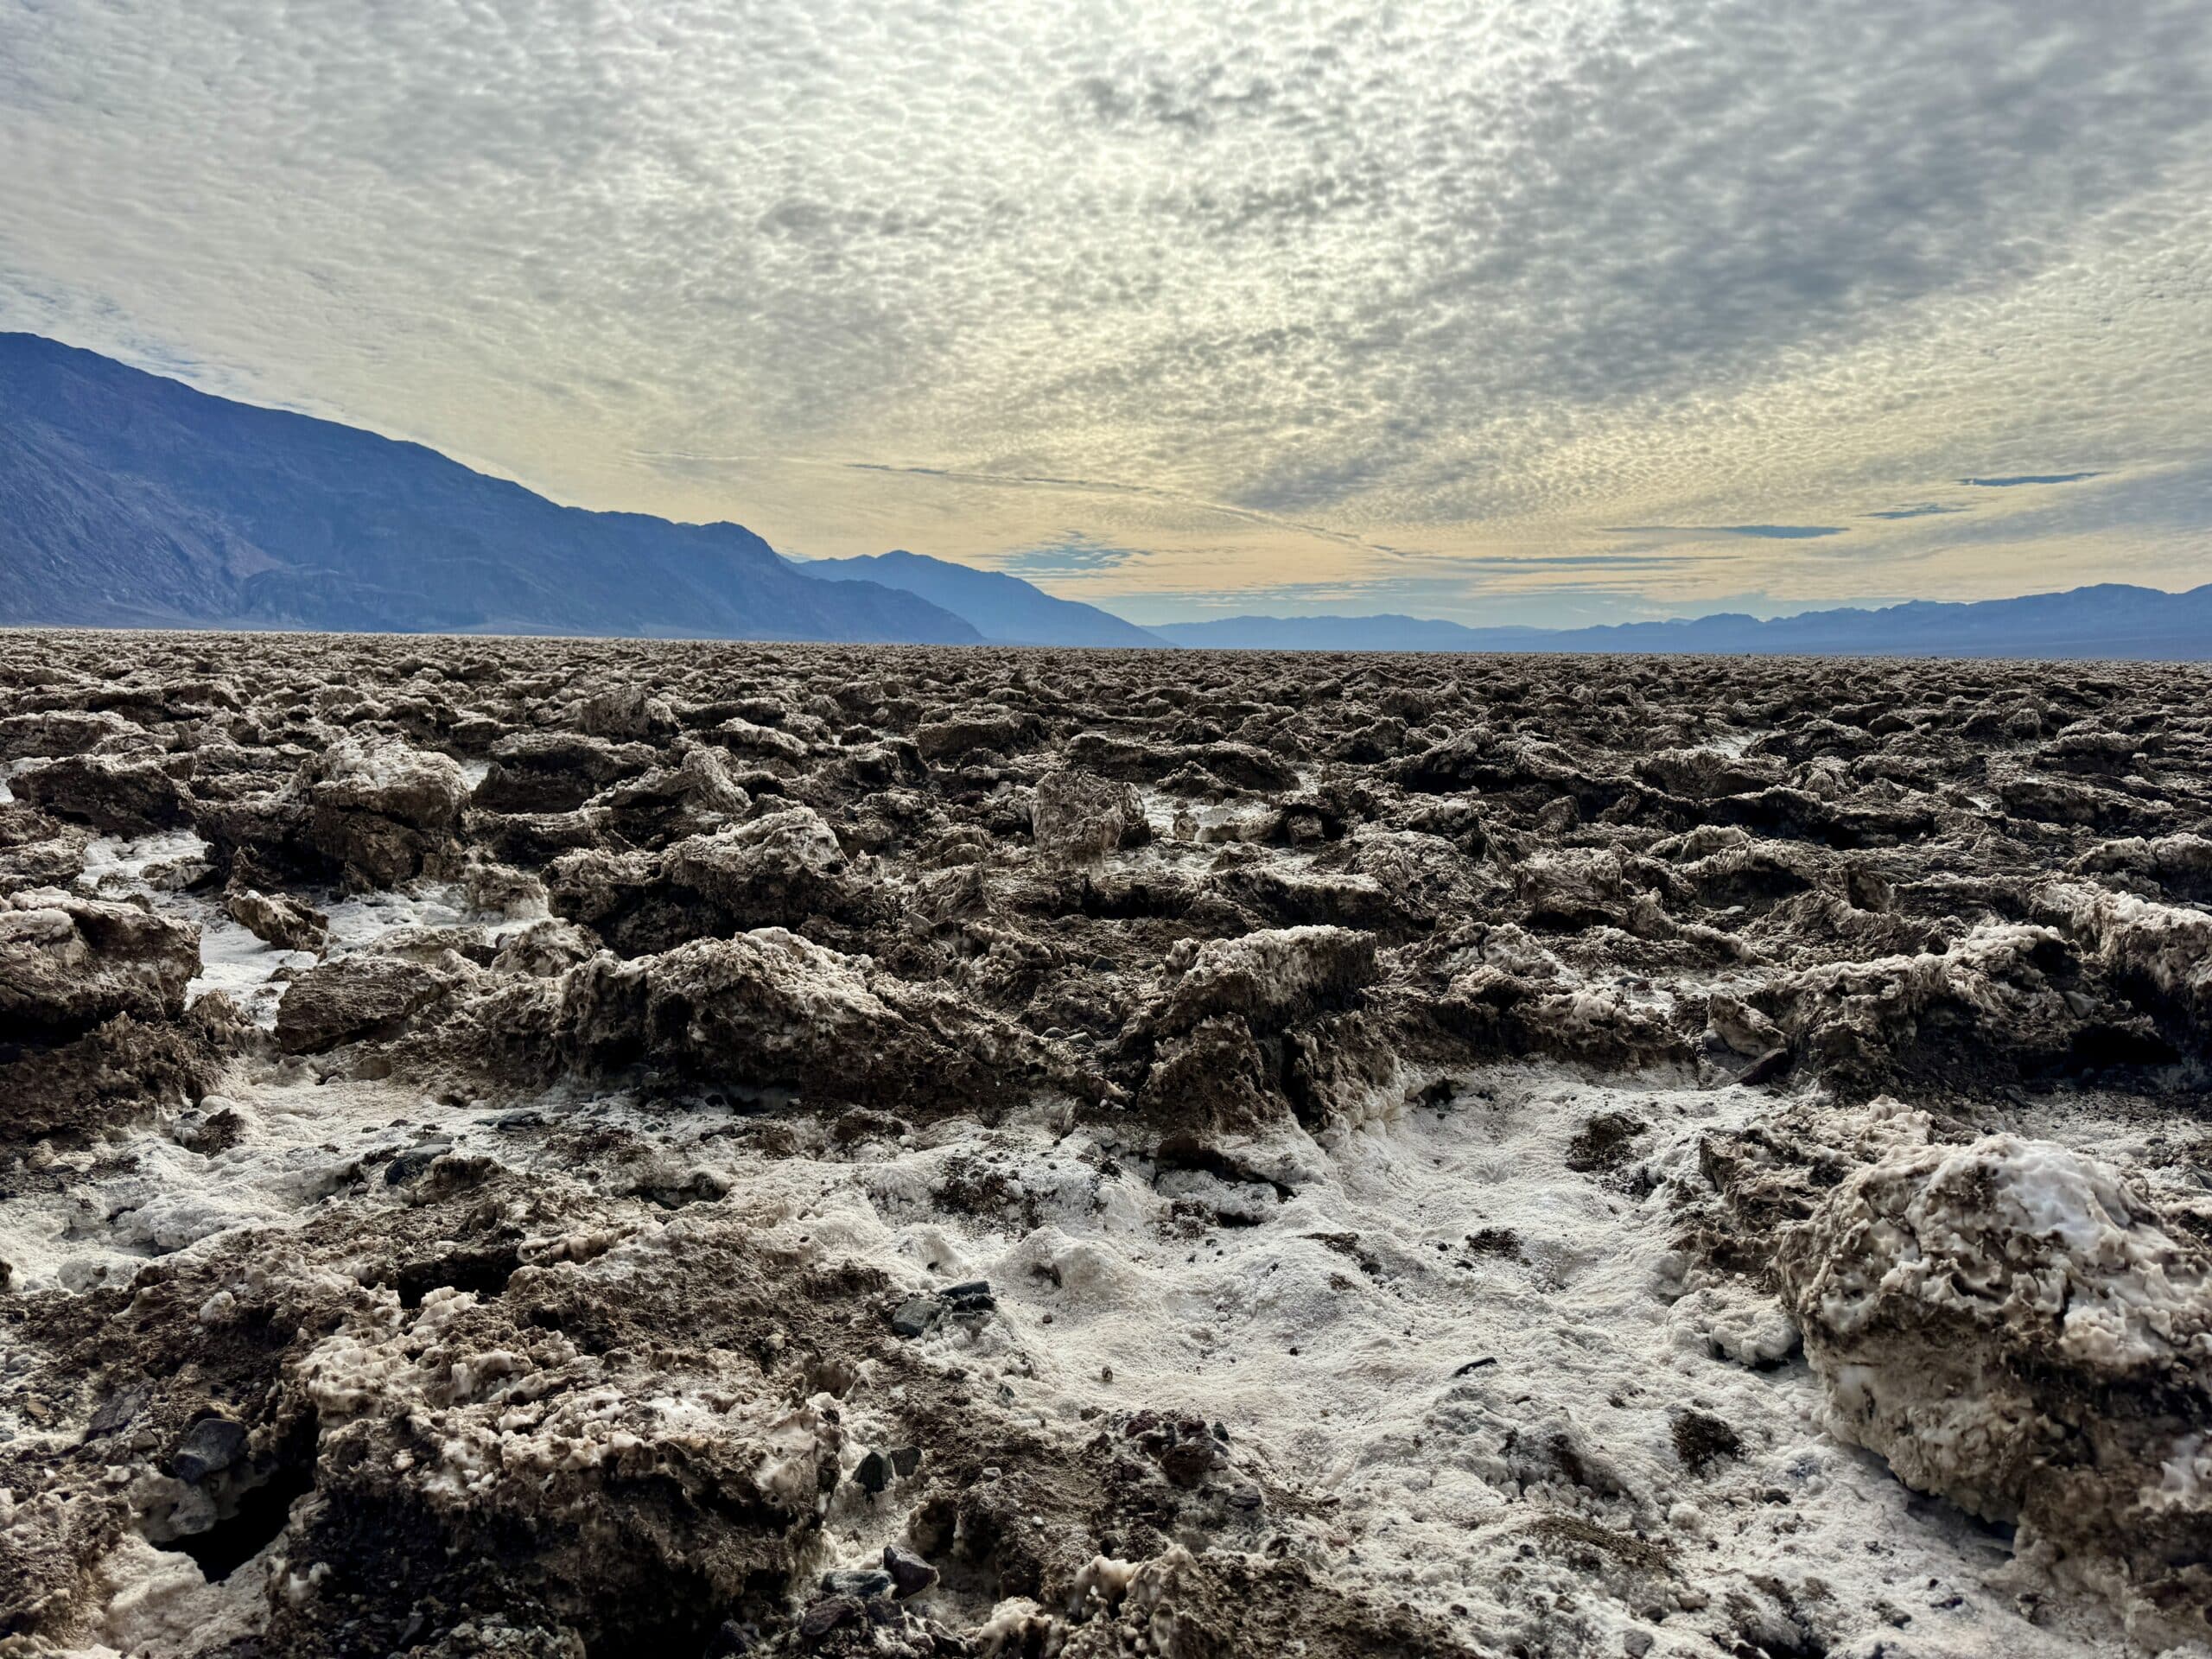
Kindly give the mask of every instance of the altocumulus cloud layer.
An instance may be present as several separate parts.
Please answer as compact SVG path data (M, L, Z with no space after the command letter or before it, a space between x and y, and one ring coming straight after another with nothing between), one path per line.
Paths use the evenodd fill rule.
M793 551L836 555L899 546L1014 569L1146 619L1266 602L1541 620L1776 596L1975 595L2112 577L2180 586L2212 577L2212 10L2201 0L1546 0L1528 3L952 0L0 0L0 317L227 391L379 427L586 504L744 520Z

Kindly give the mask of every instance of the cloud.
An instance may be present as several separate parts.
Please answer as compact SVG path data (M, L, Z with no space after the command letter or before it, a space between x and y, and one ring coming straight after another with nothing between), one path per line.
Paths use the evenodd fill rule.
M1142 550L1110 544L1078 531L1068 531L1050 543L1019 550L983 561L1000 572L1021 576L1066 576L1119 569L1148 556Z
M1872 512L1863 515L1872 519L1896 521L1965 512L1969 509L1961 506L1932 504L1923 504L1911 507Z
M1846 533L1843 526L1777 524L1717 524L1710 525L1645 525L1613 527L1618 534L1722 535L1780 540L1797 540L1825 537Z
M2061 485L2096 478L2100 474L2084 471L2067 474L1974 478L1964 478L1958 481L1963 486L1988 488L2002 488L2026 486Z
M2004 590L2031 566L2037 495L1977 474L1992 456L2056 456L2102 480L2088 510L2138 563L2179 574L2198 560L2212 505L2139 520L2116 477L2188 464L2212 419L2212 10L2197 0L1875 0L1817 7L1740 0L1462 2L1014 0L984 9L854 0L301 6L277 0L49 0L0 8L0 321L192 373L200 384L416 438L573 501L739 521L820 553L1048 547L1066 529L1152 555L1084 575L1155 591L1395 577L1412 561L1607 553L1621 524L1707 527L1697 564L1637 575L1653 604L1719 591ZM1938 478L1977 488L1976 537L1907 508Z

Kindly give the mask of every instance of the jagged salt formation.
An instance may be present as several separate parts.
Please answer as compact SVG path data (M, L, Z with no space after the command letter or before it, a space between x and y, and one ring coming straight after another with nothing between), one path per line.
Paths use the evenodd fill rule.
M1779 1279L1813 1364L1827 1388L1835 1432L1885 1456L1905 1481L1993 1521L2019 1523L2023 1547L2107 1581L2127 1610L2131 1632L2160 1646L2196 1636L2212 1594L2212 1253L2165 1221L2152 1201L2094 1160L2047 1143L1996 1135L1964 1146L1928 1145L1895 1150L1847 1178L1805 1223L1784 1232Z

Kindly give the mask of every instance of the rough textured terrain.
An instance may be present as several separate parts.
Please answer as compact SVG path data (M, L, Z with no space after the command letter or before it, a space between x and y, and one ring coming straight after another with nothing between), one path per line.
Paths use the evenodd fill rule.
M2212 1654L2212 673L2172 666L1290 656L15 632L0 652L0 1652L228 1656L985 1655L1688 1656Z

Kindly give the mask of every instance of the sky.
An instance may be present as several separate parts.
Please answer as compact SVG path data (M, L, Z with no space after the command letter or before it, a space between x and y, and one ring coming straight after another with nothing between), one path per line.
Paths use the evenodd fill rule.
M1476 622L1559 624L1875 600L1988 597L2112 580L2178 588L2212 580L2212 3L2179 0L0 0L0 327L47 334L219 391L411 437L569 503L744 523L798 557L909 550L1009 572L1147 622L1236 613L1407 613Z

